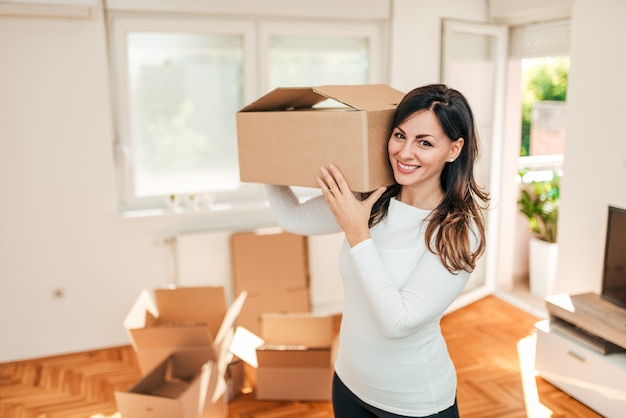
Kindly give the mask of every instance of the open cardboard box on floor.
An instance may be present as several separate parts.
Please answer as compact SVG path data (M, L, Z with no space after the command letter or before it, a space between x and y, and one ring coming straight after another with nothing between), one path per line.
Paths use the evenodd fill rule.
M194 418L205 416L204 412L206 408L209 417L208 411L213 408L225 410L224 400L214 402L206 398L215 394L219 384L219 376L215 362L210 357L210 353L203 349L183 349L170 355L156 367L143 377L127 391L115 393L118 409L123 418ZM217 418L227 416L222 413L213 415ZM207 405L215 403L208 409Z
M240 175L240 181L293 186L318 187L316 179L319 175L320 167L333 163L341 169L351 189L357 192L367 192L393 183L393 176L388 160L387 147L393 114L404 93L383 84L365 85L335 85L295 88L277 88L240 110L236 115L237 125ZM322 102L328 103L331 98L335 105L331 107L321 107Z
M236 355L256 369L255 395L258 400L283 400L326 401L331 399L331 389L335 348L334 316L307 313L267 313L262 316L263 337L259 337L242 327L237 328L231 349Z
M248 294L242 291L233 304L226 310L224 287L178 287L176 288L154 289L155 301L150 297L149 291L143 290L123 322L135 351L143 378L131 391L119 395L123 402L119 409L134 410L133 402L144 406L154 403L169 408L176 408L186 415L163 415L170 417L210 417L222 418L226 412L225 406L227 385L224 379L228 365L231 359L230 348L234 333L235 322ZM163 378L164 365L171 364L172 358L179 360L174 363L186 370L195 367L197 375L187 379L192 383L198 380L201 396L195 396L195 386L191 385L172 401L163 400L159 393L145 393ZM210 375L217 383L213 385L200 385ZM196 402L201 402L194 407L184 406ZM193 411L199 411L200 415L192 415ZM204 359L204 363L200 363L198 359ZM148 409L156 407L148 405ZM129 412L130 417L136 416ZM203 392L205 387L209 392Z
M124 324L137 357L141 373L146 374L179 348L186 347L203 347L210 352L214 360L219 362L223 353L228 352L228 345L234 331L234 325L246 299L247 292L242 291L227 311L224 287L175 287L154 289L154 302L147 290L143 290L124 320Z

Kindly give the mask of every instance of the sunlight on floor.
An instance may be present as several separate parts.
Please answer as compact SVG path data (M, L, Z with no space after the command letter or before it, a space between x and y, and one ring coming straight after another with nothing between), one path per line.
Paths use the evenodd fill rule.
M535 346L536 338L534 334L526 337L518 341L517 345L524 396L527 416L533 418L546 418L552 416L552 411L540 402L536 382L536 372L534 368L535 358Z

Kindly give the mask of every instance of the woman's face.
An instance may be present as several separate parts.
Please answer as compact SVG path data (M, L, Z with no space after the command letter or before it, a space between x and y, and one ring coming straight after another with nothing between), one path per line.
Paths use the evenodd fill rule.
M398 126L394 128L388 143L388 153L396 182L403 186L421 186L434 187L439 190L441 173L445 164L457 158L461 151L464 143L463 137L454 142L447 137L434 113L430 110L421 110L413 114Z

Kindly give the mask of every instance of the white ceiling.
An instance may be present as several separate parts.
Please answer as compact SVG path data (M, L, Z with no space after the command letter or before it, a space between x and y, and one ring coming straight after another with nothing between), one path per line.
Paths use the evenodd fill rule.
M558 19L570 17L573 0L487 0L489 15L491 21L513 25L518 25L541 21Z

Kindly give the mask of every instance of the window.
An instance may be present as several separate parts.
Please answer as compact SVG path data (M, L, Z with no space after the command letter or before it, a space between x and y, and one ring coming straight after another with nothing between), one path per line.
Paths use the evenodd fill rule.
M366 84L372 82L380 82L384 79L381 68L373 63L382 62L382 58L375 61L374 57L382 57L380 43L383 36L379 25L347 24L306 24L266 23L260 25L260 39L263 52L261 71L264 75L264 86L267 91L280 86L311 86L327 84Z
M551 180L555 171L562 176L563 153L565 134L566 95L569 66L569 41L570 19L561 19L530 24L512 29L511 56L519 60L521 66L522 96L522 128L519 165L521 176L519 181L523 182Z
M382 33L379 24L333 24L230 21L200 18L176 19L115 17L111 22L112 53L117 91L117 157L120 191L120 211L163 208L171 200L183 199L205 207L211 202L228 203L259 200L261 196L259 185L239 183L235 114L246 104L275 87L332 84L362 84L382 81L382 71L372 62L379 62Z

